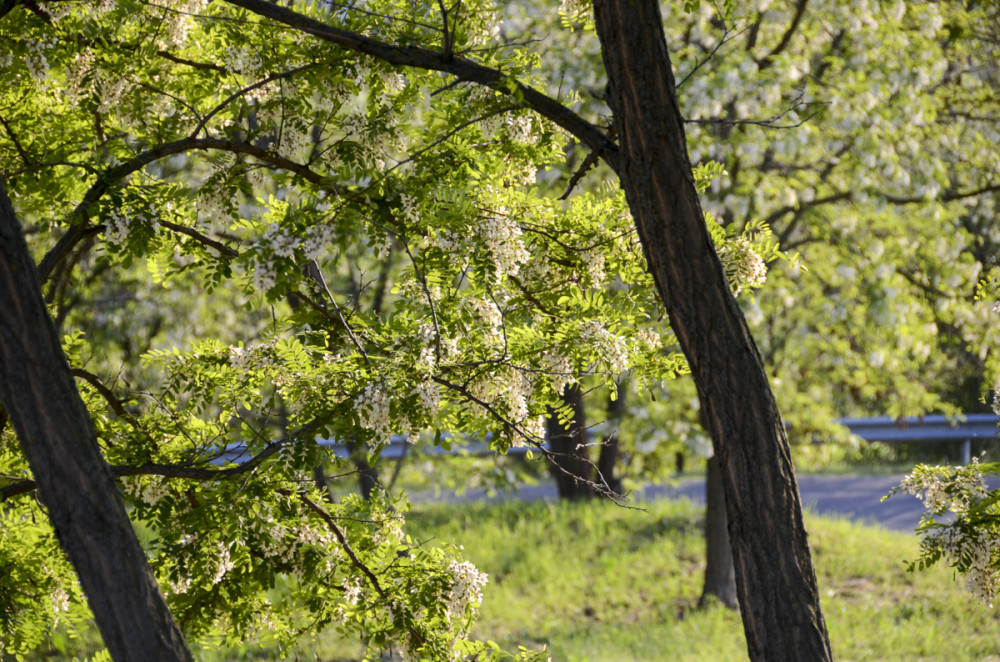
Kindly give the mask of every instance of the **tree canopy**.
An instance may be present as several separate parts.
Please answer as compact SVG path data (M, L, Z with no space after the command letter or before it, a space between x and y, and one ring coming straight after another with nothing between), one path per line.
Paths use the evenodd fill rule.
M432 547L406 537L403 507L387 497L334 499L311 479L313 466L333 461L316 437L352 441L375 456L394 433L447 445L446 432L486 437L497 451L527 444L544 456L544 416L550 407L571 416L560 397L568 384L612 386L625 371L645 390L692 369L724 464L731 513L753 510L786 523L805 585L812 574L784 437L760 363L732 296L760 288L772 262L772 284L746 305L783 403L804 419L876 403L895 415L949 405L936 389L958 363L994 363L987 339L996 321L976 314L973 284L996 265L996 13L981 7L799 3L716 12L708 3L667 4L663 30L676 68L676 116L685 120L666 157L642 141L656 119L627 95L674 79L669 69L654 82L637 80L621 41L632 11L603 3L595 16L575 4L557 14L515 4L372 1L364 3L146 2L7 2L0 8L0 167L99 444L135 521L150 533L146 549L171 611L191 639L221 627L228 637L275 636L285 644L308 627L330 624L416 658L502 655L495 647L466 639L485 578L449 547ZM17 590L0 590L3 642L15 655L36 646L54 621L87 618L83 595L37 500L33 472L5 413L0 422L1 564L17 570L0 578L0 589L31 585L56 597L47 603ZM767 454L757 458L786 498L772 509L738 481L751 470L753 433L721 403L740 404L726 387L756 372L753 420ZM643 199L648 173L704 192L706 225L696 198ZM742 538L742 574L767 560ZM774 617L745 603L748 632ZM826 629L816 607L803 617L822 643ZM780 262L779 240L806 257ZM831 382L844 387L839 400L821 403ZM278 581L287 589L273 605L268 592ZM677 218L698 219L686 235ZM233 447L246 461L224 464ZM535 34L560 35L550 47Z

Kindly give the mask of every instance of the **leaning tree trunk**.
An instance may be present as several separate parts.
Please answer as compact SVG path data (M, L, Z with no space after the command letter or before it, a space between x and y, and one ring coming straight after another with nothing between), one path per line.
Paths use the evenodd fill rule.
M694 182L657 0L595 0L595 20L609 83L609 100L620 139L619 174L650 268L679 343L689 362L711 433L725 493L742 616L751 660L831 660L828 636L821 609L788 443L758 352L724 274L706 228Z
M591 486L594 467L589 459L583 393L578 384L566 386L562 396L563 401L573 411L573 420L566 425L562 425L552 409L546 421L546 433L549 447L552 452L550 470L556 482L560 499L583 499L592 496Z
M46 509L60 543L74 567L111 657L119 661L189 660L193 659L164 600L130 522L112 476L101 455L91 420L77 389L54 326L43 301L39 279L2 181L0 181L0 401L11 419L35 479L39 496Z

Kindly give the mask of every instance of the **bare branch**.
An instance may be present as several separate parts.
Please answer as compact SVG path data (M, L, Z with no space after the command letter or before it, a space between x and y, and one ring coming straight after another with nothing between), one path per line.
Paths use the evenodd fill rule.
M341 325L345 330L358 351L367 363L370 363L370 358L359 341L348 323L327 284L317 261L314 259L308 262L306 266L306 274L323 292L332 306ZM317 305L307 297L303 297L313 308Z

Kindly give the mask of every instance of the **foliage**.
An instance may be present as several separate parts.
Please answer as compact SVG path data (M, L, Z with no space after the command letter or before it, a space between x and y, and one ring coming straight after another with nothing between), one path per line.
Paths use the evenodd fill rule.
M467 2L438 28L436 3L381 2L335 10L322 3L299 3L301 14L361 34L463 54L510 77L499 85L448 84L437 72L392 66L341 50L222 2L145 3L144 1L19 3L0 17L2 124L0 165L31 244L101 446L137 523L150 532L147 551L173 612L195 641L220 628L230 642L266 633L286 645L308 628L329 624L368 641L370 656L391 645L410 657L494 659L501 651L466 639L485 579L447 547L426 548L404 534L404 506L387 498L329 500L327 486L311 482L313 467L338 462L315 438L350 440L375 457L392 434L489 433L495 450L542 442L542 416L568 383L613 384L624 370L651 386L686 370L661 317L622 193L606 189L583 191L566 201L548 195L535 176L560 161L567 140L562 128L520 107L538 58L497 39L498 18L490 2ZM44 539L22 570L81 610L84 604L48 529L12 430L2 430L4 535ZM776 251L762 226L747 233L715 232L736 292L763 285L761 251ZM4 621L11 653L36 645L64 608L30 604L12 594ZM113 297L141 295L144 302L92 319L91 313L110 288ZM697 173L703 188L722 168L708 165ZM268 593L279 581L289 588L276 603ZM184 323L209 311L217 320Z
M718 11L717 3L666 3L663 10L692 163L719 162L727 169L705 191L702 206L728 229L765 221L785 249L801 252L801 260L770 264L769 286L743 304L783 414L798 439L849 440L845 430L830 423L834 417L972 411L997 358L994 346L998 318L973 298L977 281L996 267L1000 236L997 212L1000 87L995 36L1000 15L994 3L772 2L765 0ZM531 3L509 3L507 31L511 41L552 32L558 38L535 45L550 90L581 88L580 111L594 117L606 117L599 43L583 21L571 32L552 30L550 17L533 10ZM684 418L688 398L678 397L678 406L665 420ZM611 175L598 169L581 186Z

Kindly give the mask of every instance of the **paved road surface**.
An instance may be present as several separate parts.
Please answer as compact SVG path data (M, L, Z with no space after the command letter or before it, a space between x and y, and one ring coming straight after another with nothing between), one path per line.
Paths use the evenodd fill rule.
M892 530L911 531L916 527L922 512L921 502L911 495L899 494L884 502L880 500L902 479L902 475L885 476L871 475L823 475L806 474L797 476L803 505L808 509L819 514L847 516ZM632 496L638 501L654 498L687 498L695 502L704 503L705 493L704 480L699 478L687 478L672 486L650 486ZM557 494L554 484L541 484L522 488L517 495L492 497L498 499L556 499ZM463 501L487 498L483 490L470 489L457 499ZM411 495L414 501L436 498L429 495ZM437 499L455 499L453 495L439 495Z
M825 475L807 474L798 476L799 489L803 505L811 511L821 514L846 516L894 530L911 531L916 527L923 511L921 503L915 496L898 494L883 502L882 498L901 481L902 476L854 475ZM682 496L700 503L704 503L704 480L693 479L675 488L656 488L650 496Z

